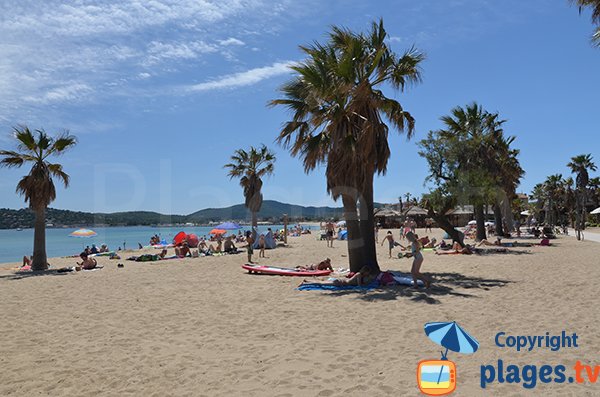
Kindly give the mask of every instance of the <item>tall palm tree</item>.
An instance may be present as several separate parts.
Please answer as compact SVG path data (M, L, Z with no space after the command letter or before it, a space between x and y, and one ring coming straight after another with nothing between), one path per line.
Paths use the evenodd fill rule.
M581 239L581 231L585 229L585 223L587 212L587 192L589 180L589 171L596 171L597 168L593 161L591 154L583 154L571 158L571 160L567 165L576 176L576 225L575 225L577 240Z
M474 205L474 212L477 224L477 240L482 240L486 238L484 207L496 193L497 187L497 175L500 161L496 161L499 143L502 137L502 124L506 121L500 120L498 114L489 113L475 102L463 108L459 106L452 109L451 114L440 119L445 123L445 128L439 132L440 138L455 142L454 160L460 170L457 176L461 179L460 183L462 190L459 194L463 196L461 200L468 201Z
M586 7L591 8L592 12L592 20L595 24L599 25L596 30L592 37L592 41L595 45L600 46L600 0L569 0L579 6L580 13Z
M33 164L30 172L19 181L16 189L17 193L24 196L30 207L35 212L35 219L32 270L47 270L47 260L45 238L45 215L47 207L56 197L56 192L53 177L59 179L67 188L69 183L69 176L64 172L61 164L48 162L48 157L59 155L76 144L76 138L66 132L54 138L49 136L42 130L30 131L28 127L14 127L14 135L18 142L18 151L0 150L0 166L11 167L20 167L25 164Z
M279 135L278 141L290 149L291 155L302 157L305 171L310 172L320 165L326 165L327 190L335 200L341 198L348 230L350 268L357 272L364 264L378 268L373 231L374 227L373 179L375 174L385 174L390 153L388 142L388 125L384 122L384 118L398 130L412 136L414 129L414 119L397 101L386 96L380 88L387 83L401 92L408 84L420 82L420 63L425 57L413 47L399 57L394 54L386 42L387 34L381 20L365 33L358 33L337 27L333 27L327 43L300 47L308 58L291 68L298 74L281 88L284 98L272 101L270 105L284 105L293 113L291 121L287 122Z
M555 174L547 177L546 181L544 183L544 188L546 199L545 207L546 211L545 223L553 226L557 224L560 215L561 201L565 198L564 189L565 183L562 174Z
M231 179L236 178L240 178L240 184L243 189L243 193L245 198L245 205L251 213L253 234L256 238L257 222L257 213L259 212L263 202L263 196L261 191L263 183L261 178L273 174L276 157L264 144L258 148L251 146L249 150L238 149L231 157L231 162L223 167L229 169L228 175Z

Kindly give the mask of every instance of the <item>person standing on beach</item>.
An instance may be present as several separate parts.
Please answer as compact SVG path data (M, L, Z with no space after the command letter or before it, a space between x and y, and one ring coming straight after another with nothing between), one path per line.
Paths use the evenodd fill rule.
M421 252L421 245L414 233L410 232L405 235L407 239L411 244L411 252L414 259L412 264L411 273L413 278L414 288L418 288L418 280L422 280L424 283L426 288L429 288L431 284L431 279L420 272L421 266L424 260L423 256Z
M259 258L264 258L265 256L265 245L266 247L265 235L263 234L261 234L258 239L258 245L260 250L259 253Z
M329 247L333 248L333 238L335 230L335 225L331 221L326 224L326 233L327 247Z
M426 218L425 221L426 227L426 231L432 232L433 219L429 218Z
M252 232L248 231L246 233L247 250L248 260L249 263L253 263L252 260L254 240L252 236Z
M388 231L386 236L382 242L381 246L383 246L384 245L386 241L388 241L389 247L389 258L392 258L392 251L395 246L399 246L403 248L404 248L402 245L395 241L393 235L391 231Z

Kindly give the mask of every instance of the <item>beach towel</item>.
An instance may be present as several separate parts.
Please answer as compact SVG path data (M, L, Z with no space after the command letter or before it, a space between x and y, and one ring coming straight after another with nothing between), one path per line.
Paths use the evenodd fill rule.
M375 288L379 285L378 281L375 281L369 285L363 286L339 285L333 285L313 283L304 283L299 286L296 290L305 291L317 290L336 291L366 291L371 290Z

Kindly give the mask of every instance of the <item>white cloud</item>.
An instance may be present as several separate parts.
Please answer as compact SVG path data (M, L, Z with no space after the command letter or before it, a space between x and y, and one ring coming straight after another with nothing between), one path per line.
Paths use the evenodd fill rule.
M216 47L205 43L201 41L198 41L186 43L165 43L158 41L153 41L148 46L148 53L147 64L153 64L162 60L192 59L196 58L201 54L205 54L218 51Z
M84 83L78 82L74 82L69 84L48 89L43 96L36 97L26 97L25 99L32 102L43 103L42 104L69 101L84 99L86 95L92 92L92 88Z
M53 108L52 112L45 112L47 106L55 104L79 104L83 99L88 103L121 96L144 98L140 91L152 78L152 84L173 85L167 80L193 78L193 74L185 75L181 72L194 60L195 73L207 74L206 70L232 62L243 64L232 52L234 48L246 45L239 37L246 37L245 32L254 30L277 17L285 7L274 7L274 0L96 0L92 2L80 0L21 0L17 2L0 1L0 106L4 119L0 119L0 128L20 120L36 123L39 118L60 112L62 107ZM170 91L153 86L152 91L164 95ZM277 3L287 4L291 0L276 0Z
M263 67L247 70L247 71L220 77L214 80L186 87L188 91L196 92L232 88L252 85L269 78L281 75L288 74L292 72L289 67L294 63L289 61L287 62L277 62L270 66Z
M225 40L220 40L219 43L220 45L225 46L229 46L233 45L238 46L242 46L246 44L242 41L238 39L231 37Z

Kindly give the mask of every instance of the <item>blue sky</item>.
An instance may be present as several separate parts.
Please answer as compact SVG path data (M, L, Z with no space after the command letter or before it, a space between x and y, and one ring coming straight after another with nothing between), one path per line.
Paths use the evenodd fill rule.
M428 55L423 67L423 82L400 94L390 91L416 119L416 136L410 141L394 132L389 140L392 152L387 175L375 181L375 200L384 202L395 201L400 194L425 192L426 162L417 155L416 142L441 125L438 119L456 106L476 101L507 119L506 132L517 137L515 144L521 151L520 161L527 173L519 190L527 192L551 173L569 174L565 165L573 155L591 152L600 166L598 94L600 86L600 50L588 44L593 29L588 12L581 14L565 0L435 0L357 1L168 0L0 2L0 147L12 150L11 127L22 123L52 133L67 129L79 138L79 145L59 160L73 179L69 190L59 189L54 208L91 211L151 210L182 215L207 207L220 207L242 202L242 191L236 181L230 181L222 167L234 150L264 143L277 152L276 174L265 181L264 198L305 205L333 205L326 192L323 169L305 176L300 162L273 141L288 115L284 109L266 108L267 101L280 97L277 88L291 76L288 65L303 58L297 46L324 39L330 25L341 25L357 30L365 30L373 20L383 17L392 47L399 54L413 44ZM0 207L23 208L23 199L14 193L15 184L28 169L0 169Z

